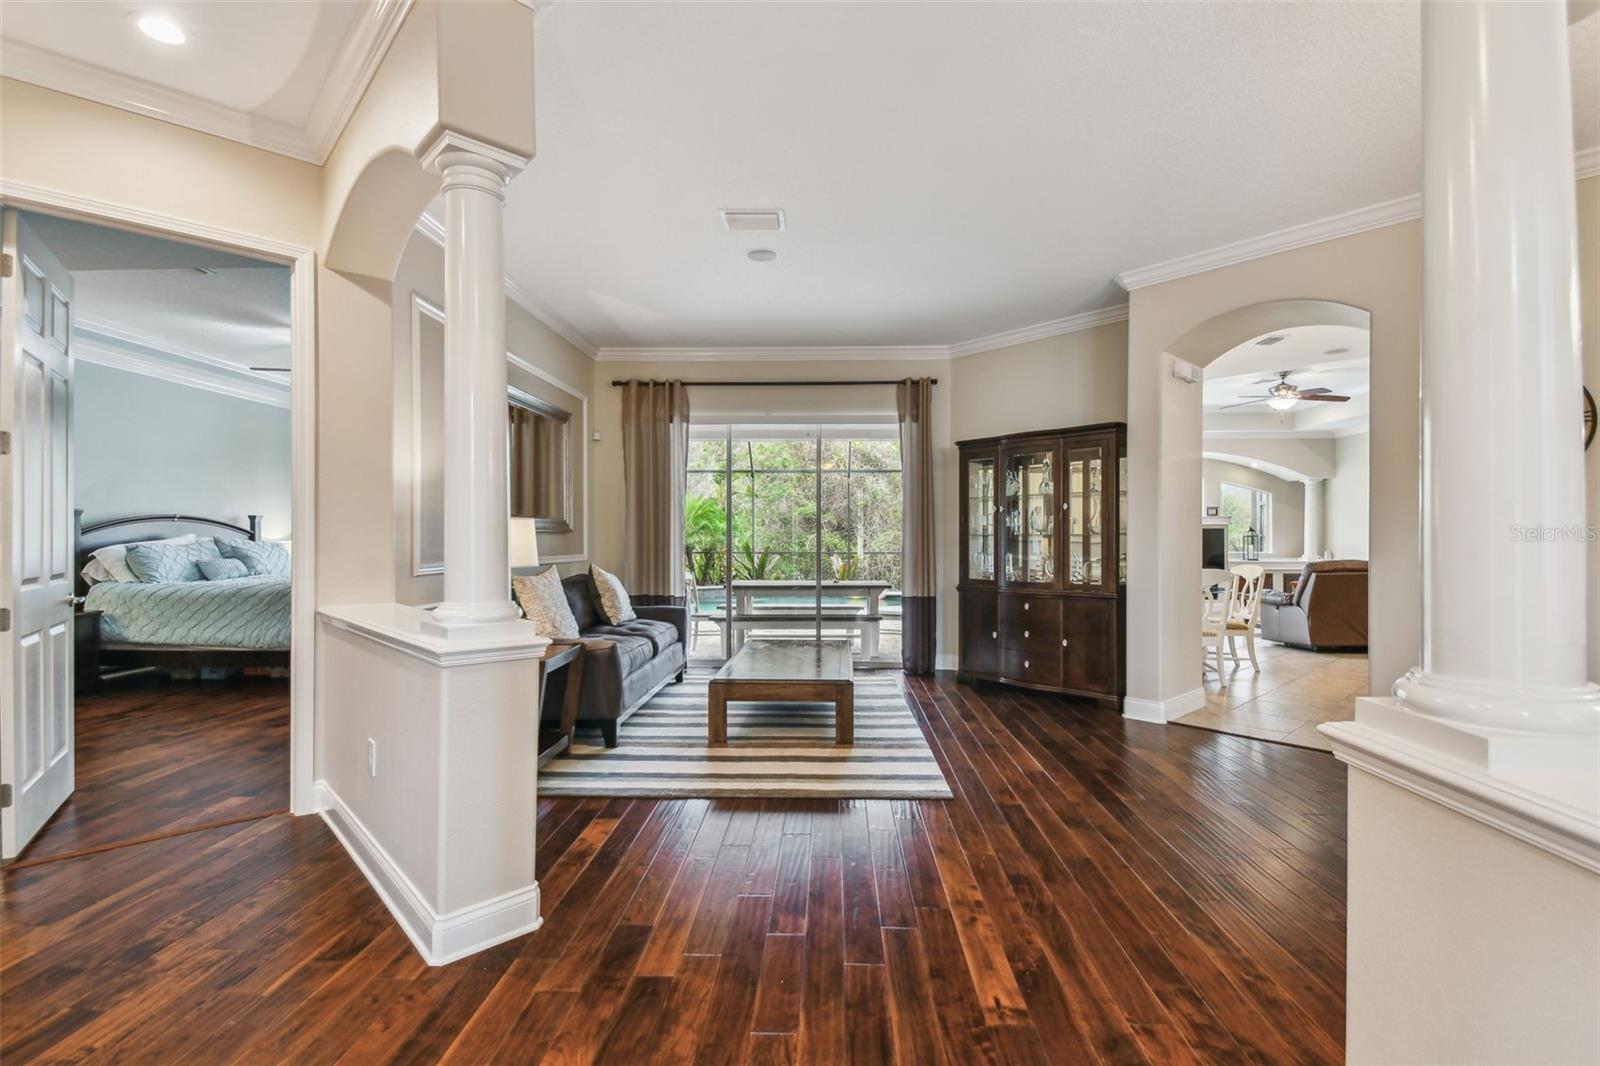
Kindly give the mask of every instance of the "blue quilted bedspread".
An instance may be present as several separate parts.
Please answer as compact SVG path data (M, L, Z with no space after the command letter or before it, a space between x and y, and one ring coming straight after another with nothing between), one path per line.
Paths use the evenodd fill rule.
M283 577L252 576L228 580L161 583L104 582L94 585L87 594L85 609L102 611L101 634L105 642L257 649L288 649L290 641L290 580Z

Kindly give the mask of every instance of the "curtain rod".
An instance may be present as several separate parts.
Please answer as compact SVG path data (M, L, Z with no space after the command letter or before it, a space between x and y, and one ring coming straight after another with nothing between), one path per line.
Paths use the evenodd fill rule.
M815 380L741 381L725 380L703 381L684 381L683 385L691 387L777 387L897 385L907 379L894 379L892 380ZM621 387L627 384L625 380L613 379L610 384L614 387ZM939 384L938 378L931 378L930 384L935 385Z

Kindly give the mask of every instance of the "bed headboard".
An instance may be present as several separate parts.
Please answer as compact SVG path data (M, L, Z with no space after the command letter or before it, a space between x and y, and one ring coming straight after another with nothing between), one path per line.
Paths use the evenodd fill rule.
M260 540L261 515L248 515L243 526L224 520L184 514L160 514L132 516L84 523L82 509L74 511L75 545L75 586L77 595L84 595L88 589L80 573L93 552L108 545L167 538L191 533L214 537L219 531L237 534L249 540Z

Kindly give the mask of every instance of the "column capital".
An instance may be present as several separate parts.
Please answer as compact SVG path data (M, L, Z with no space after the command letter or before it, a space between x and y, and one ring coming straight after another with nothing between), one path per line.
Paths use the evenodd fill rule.
M418 150L417 154L424 167L445 176L447 187L453 179L478 175L483 179L472 184L489 186L488 191L503 191L503 186L523 170L531 160L507 151L462 133L447 128L441 130ZM493 188L497 181L499 189Z

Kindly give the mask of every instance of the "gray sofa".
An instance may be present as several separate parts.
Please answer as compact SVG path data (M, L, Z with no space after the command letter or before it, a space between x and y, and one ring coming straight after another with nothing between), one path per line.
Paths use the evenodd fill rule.
M579 724L596 725L601 729L606 747L617 747L619 726L668 682L681 682L685 674L689 619L687 606L635 606L636 619L612 626L600 610L600 598L588 573L564 577L562 585L586 648L582 689L578 714ZM546 699L546 716L559 719L561 703L559 699Z

